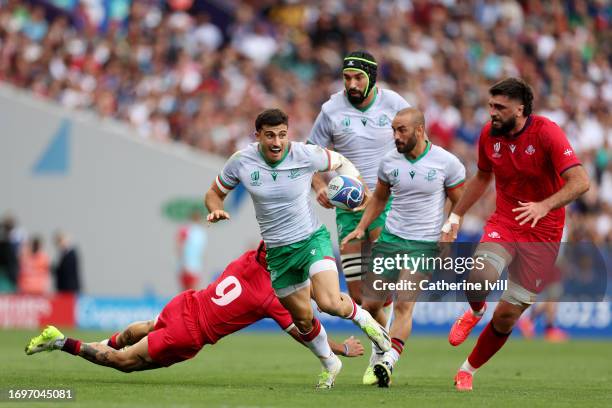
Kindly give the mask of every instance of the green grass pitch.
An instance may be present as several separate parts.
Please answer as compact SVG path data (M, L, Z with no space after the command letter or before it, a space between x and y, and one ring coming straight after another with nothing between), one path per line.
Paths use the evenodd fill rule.
M29 338L38 333L31 331L0 331L0 389L15 388L71 388L75 390L76 401L59 403L49 402L41 403L0 401L0 408L34 406L107 407L307 407L311 408L334 407L422 407L539 406L543 407L612 406L612 342L576 340L565 344L555 344L511 338L502 351L476 375L473 393L457 393L452 386L453 375L473 345L474 338L457 348L451 348L443 337L414 337L407 342L404 354L394 374L392 386L388 389L364 386L359 383L368 357L343 359L344 367L332 391L315 391L313 387L319 370L318 363L307 350L282 333L263 333L245 332L229 336L213 346L207 346L192 360L163 369L126 374L92 364L82 359L61 352L43 353L27 357L22 350ZM107 337L110 333L66 331L67 335L94 342ZM342 333L336 333L335 339L340 339Z

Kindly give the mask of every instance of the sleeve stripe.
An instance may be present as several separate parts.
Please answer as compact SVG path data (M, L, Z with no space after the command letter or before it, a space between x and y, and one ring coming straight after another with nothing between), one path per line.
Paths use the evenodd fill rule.
M582 165L582 163L573 163L568 166L561 171L560 170L559 175L562 175L563 173L571 168Z
M220 175L216 177L216 183L219 188L222 192L226 194L234 188L230 186L225 183L224 182Z
M330 151L327 149L325 149L326 155L327 153L328 162L328 166L326 171L330 171L332 166L331 157Z
M465 182L465 179L463 179L455 183L445 187L447 190L451 190L458 187L462 186Z
M288 333L289 332L294 328L296 328L295 324L293 323L291 323L288 327L283 329L284 331Z

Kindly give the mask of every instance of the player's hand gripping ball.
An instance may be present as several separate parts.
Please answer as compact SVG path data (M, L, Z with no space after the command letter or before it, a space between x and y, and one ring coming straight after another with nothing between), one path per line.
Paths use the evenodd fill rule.
M329 183L327 190L328 198L333 205L339 208L347 210L351 210L361 205L364 198L364 187L362 183L359 179L349 176L342 175L334 177Z

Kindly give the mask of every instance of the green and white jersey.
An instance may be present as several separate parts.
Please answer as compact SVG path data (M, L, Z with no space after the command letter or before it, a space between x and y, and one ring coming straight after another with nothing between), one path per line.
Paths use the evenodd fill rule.
M216 181L217 186L226 194L241 182L249 193L253 201L257 219L264 242L270 248L292 244L310 237L321 225L314 211L310 196L312 175L317 171L329 171L330 165L329 151L320 147L297 142L291 142L283 158L272 165L265 160L259 149L259 143L252 143L246 148L237 152L228 160Z
M446 195L446 190L458 187L464 183L465 177L465 168L458 158L442 148L427 142L427 146L423 154L414 160L410 160L406 156L395 149L384 156L379 167L378 178L391 186L391 192L393 199L391 209L387 217L385 227L389 232L403 239L435 242L439 240L441 228L443 224Z
M377 180L377 172L380 160L385 154L395 148L394 139L391 124L398 111L411 106L398 94L392 90L376 88L374 98L370 105L362 110L356 108L348 101L344 90L332 95L328 101L324 103L311 132L308 142L324 147L333 146L334 150L341 154L353 163L370 189L374 191Z

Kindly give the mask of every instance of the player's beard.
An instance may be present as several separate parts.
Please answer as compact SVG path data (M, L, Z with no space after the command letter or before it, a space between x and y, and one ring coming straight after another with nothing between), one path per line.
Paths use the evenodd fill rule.
M516 117L512 117L505 121L500 120L501 124L498 128L493 123L493 119L491 122L491 136L500 136L509 135L512 130L516 127Z
M417 143L417 139L416 130L414 130L412 135L405 143L396 141L395 143L398 152L405 155L410 152L414 149Z
M354 105L358 105L362 103L365 99L366 98L363 91L354 88L347 90L347 97L350 103Z

